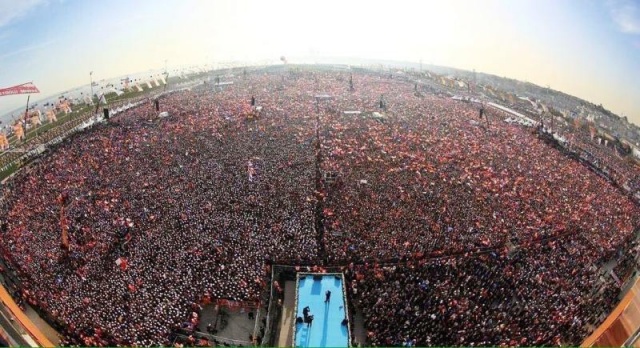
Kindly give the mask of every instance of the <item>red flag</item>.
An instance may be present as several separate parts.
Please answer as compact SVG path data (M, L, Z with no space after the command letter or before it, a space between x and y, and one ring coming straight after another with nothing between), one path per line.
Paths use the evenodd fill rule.
M124 271L128 268L128 261L127 259L123 257L119 257L116 261L116 263L120 268L123 272Z

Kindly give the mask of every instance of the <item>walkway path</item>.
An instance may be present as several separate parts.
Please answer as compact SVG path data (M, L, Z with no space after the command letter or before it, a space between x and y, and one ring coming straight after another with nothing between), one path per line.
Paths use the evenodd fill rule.
M291 347L293 343L293 326L295 319L295 295L296 285L295 281L286 281L284 285L284 297L281 320L280 321L280 331L277 343L277 347Z
M60 344L60 337L57 331L52 327L43 319L40 316L30 305L26 305L26 309L24 312L29 319L33 322L44 335L48 339L56 346Z

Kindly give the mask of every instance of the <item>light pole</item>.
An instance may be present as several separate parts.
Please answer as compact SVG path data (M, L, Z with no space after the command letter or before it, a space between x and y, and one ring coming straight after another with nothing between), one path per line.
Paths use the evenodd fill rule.
M90 97L91 105L93 104L93 92L92 75L93 71L90 71L90 85L91 93Z

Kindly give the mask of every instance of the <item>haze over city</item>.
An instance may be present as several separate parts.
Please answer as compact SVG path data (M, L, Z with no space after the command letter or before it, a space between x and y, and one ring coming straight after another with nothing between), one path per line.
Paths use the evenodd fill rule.
M0 88L33 81L41 91L34 100L89 83L89 72L94 71L94 81L164 67L165 60L170 68L193 64L201 65L234 60L243 61L277 60L284 55L294 63L296 57L368 58L423 63L477 71L530 82L564 92L603 106L635 123L640 123L640 39L640 3L628 0L596 1L333 1L126 1L26 0L22 1L0 0ZM25 104L26 96L2 97L0 113L5 113Z

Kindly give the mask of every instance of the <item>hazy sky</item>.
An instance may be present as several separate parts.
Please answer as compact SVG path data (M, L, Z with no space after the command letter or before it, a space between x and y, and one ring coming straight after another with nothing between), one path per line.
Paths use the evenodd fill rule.
M88 83L91 70L96 80L164 67L165 58L169 65L202 64L213 61L277 59L281 56L291 57L315 54L320 56L376 58L429 63L489 73L524 80L566 92L600 104L640 125L640 0L593 1L589 0L393 1L290 1L90 0L0 0L0 88L33 80L42 92L35 99ZM0 97L0 114L24 104L27 96Z

